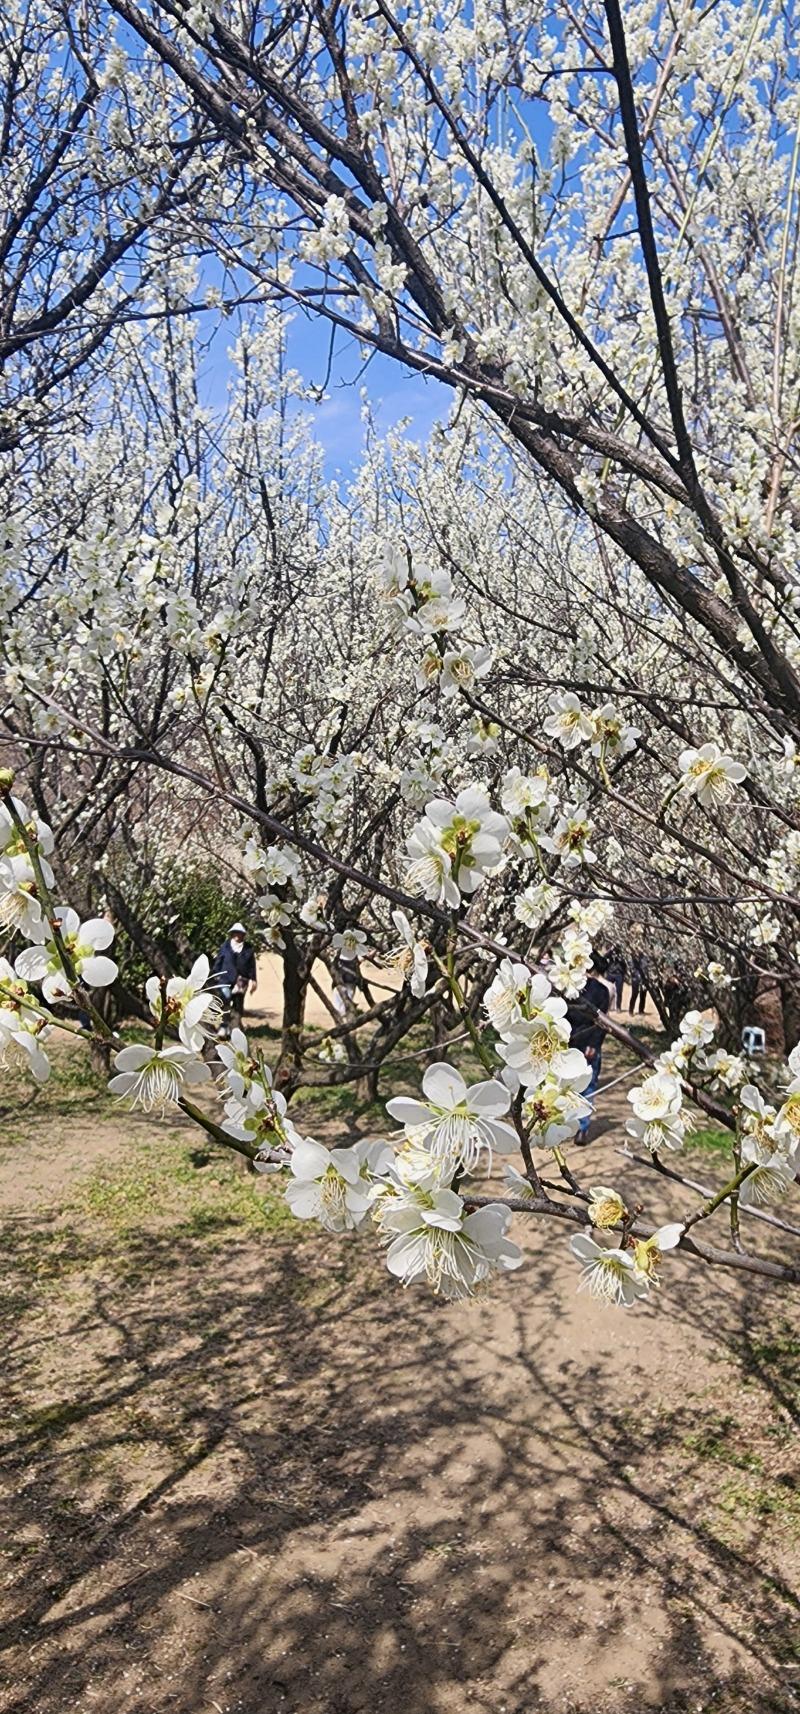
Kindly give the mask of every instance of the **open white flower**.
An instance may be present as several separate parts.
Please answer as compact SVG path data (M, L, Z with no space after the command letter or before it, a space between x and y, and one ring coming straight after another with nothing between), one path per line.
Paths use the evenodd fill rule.
M573 692L551 694L549 705L552 712L543 722L543 729L546 734L554 739L567 751L575 749L582 743L590 741L594 735L592 722L590 717L583 708L577 695Z
M183 1045L164 1046L159 1049L153 1045L136 1043L124 1048L115 1055L114 1062L117 1074L110 1079L108 1086L112 1093L147 1112L158 1110L163 1113L167 1107L177 1105L186 1089L210 1080L212 1072L204 1062Z
M584 988L592 961L593 952L591 940L575 923L566 927L560 942L555 948L549 966L549 976L554 987L571 999L577 997Z
M450 855L442 846L437 828L425 820L416 825L407 838L406 847L411 861L405 873L405 884L409 892L419 895L440 906L459 907L461 895L452 875L452 865Z
M502 1204L492 1204L466 1215L463 1199L450 1189L424 1190L418 1187L405 1188L379 1206L379 1223L384 1235L392 1239L386 1257L388 1270L406 1284L424 1278L437 1294L456 1302L472 1295L492 1274L517 1269L522 1263L522 1252L506 1236L512 1213Z
M15 1064L33 1075L38 1082L46 1081L50 1073L50 1065L41 1040L49 1034L50 1027L46 1017L42 1017L35 996L31 994L27 984L4 958L0 957L0 1068L6 1069Z
M713 1038L716 1027L714 1018L697 1010L691 1010L682 1017L678 1031L682 1040L689 1048L695 1048L707 1045Z
M663 1071L657 1071L641 1084L630 1090L627 1097L633 1108L634 1117L626 1123L626 1131L654 1152L664 1147L677 1151L682 1147L687 1126L681 1114L682 1092L678 1079Z
M443 799L433 799L426 805L425 819L436 831L438 842L451 859L453 880L462 894L472 894L481 883L486 872L495 868L500 863L503 842L508 832L508 823L505 817L492 810L488 794L480 788L470 786L458 794L454 802Z
M54 838L51 828L36 816L30 815L25 804L15 797L10 800L31 842L35 847L41 866L45 884L50 888L54 883L53 871L47 859L54 851ZM0 804L0 856L7 860L22 859L27 868L30 879L35 878L27 847L16 823L12 818L8 802Z
M332 938L332 947L343 961L356 961L362 956L367 943L367 936L364 930L354 927L347 927L342 931L334 934Z
M206 956L200 956L195 961L187 978L171 977L166 982L165 1024L176 1031L185 1047L195 1054L200 1052L206 1039L218 1026L222 1016L222 1010L218 996L204 989L209 976L209 962ZM162 1012L162 985L159 976L151 976L144 985L152 1015L160 1021Z
M591 1295L604 1302L630 1307L636 1300L647 1295L647 1282L639 1277L631 1251L600 1245L588 1232L574 1234L570 1242L572 1253L582 1265L582 1276L579 1289L588 1289Z
M779 919L770 913L765 913L751 928L748 937L753 945L763 947L774 945L780 937L781 927Z
M283 1095L272 1087L271 1074L266 1066L258 1066L241 1095L232 1095L225 1105L225 1131L234 1138L253 1143L263 1150L288 1148L300 1142L300 1136L287 1114L287 1103Z
M706 808L719 808L728 803L734 795L734 788L747 777L747 768L722 751L716 743L709 742L697 749L687 749L679 756L680 782L681 789L689 796L694 796Z
M27 856L0 857L0 929L18 933L30 941L40 943L45 940L47 926L38 896L36 882Z
M554 1148L575 1135L581 1120L591 1115L591 1105L577 1092L588 1084L591 1078L591 1068L581 1053L582 1069L576 1068L572 1080L568 1082L549 1077L529 1090L523 1105L523 1118L531 1130L531 1140L542 1147Z
M744 1206L764 1206L779 1199L786 1194L796 1180L797 1163L793 1152L780 1147L767 1156L756 1138L746 1137L742 1144L741 1156L743 1165L754 1163L752 1172L741 1182L739 1189L739 1201Z
M525 926L534 931L553 913L560 901L561 895L557 889L544 882L540 882L525 889L515 902L514 917Z
M647 1239L635 1241L633 1249L634 1270L639 1281L646 1286L659 1283L659 1268L662 1254L679 1246L685 1228L683 1223L671 1223L660 1228Z
M705 1069L712 1072L715 1080L732 1090L738 1088L746 1081L748 1070L745 1060L721 1048L707 1057Z
M300 920L307 926L315 928L322 928L326 927L324 917L325 897L324 893L310 896L301 906L299 912Z
M624 1200L615 1189L605 1186L592 1186L590 1190L590 1200L587 1212L593 1226L602 1230L609 1229L619 1224L626 1213L626 1206Z
M402 910L392 911L392 919L401 937L400 946L390 955L391 961L402 973L414 997L421 998L426 988L428 968L428 961L424 945L417 940L408 918Z
M292 1176L285 1193L287 1203L295 1217L301 1220L316 1220L327 1230L339 1233L357 1228L362 1223L373 1202L372 1173L380 1169L383 1162L376 1156L373 1145L360 1144L353 1147L331 1150L313 1139L299 1139L292 1152L290 1166Z
M627 724L611 702L607 702L590 715L592 730L591 754L595 756L606 755L613 758L623 757L633 751L641 734L638 729Z
M401 1096L387 1102L388 1113L404 1126L407 1138L416 1145L424 1147L435 1157L443 1157L471 1173L485 1156L487 1167L491 1165L492 1149L506 1154L519 1145L514 1127L501 1121L510 1106L510 1093L500 1082L486 1081L468 1087L460 1073L445 1063L436 1063L426 1070L422 1083L425 1102Z
M523 775L518 767L512 767L503 777L501 792L502 808L509 820L512 846L536 854L539 836L547 827L552 817L555 800L547 770L541 769L531 776Z
M776 1108L765 1101L761 1093L755 1085L745 1084L740 1093L740 1124L747 1141L748 1159L758 1159L764 1164L770 1159L775 1149L776 1137L774 1128L777 1117Z
M47 1027L42 1020L34 1027L27 1016L18 1014L15 1020L6 1011L0 1011L0 1068L7 1069L14 1065L32 1074L36 1081L43 1084L50 1076L50 1063L41 1045L40 1035Z
M484 1007L491 1024L502 1035L525 1016L531 993L532 973L527 966L508 958L502 960L492 982L484 995ZM540 985L545 982L545 992L550 993L545 978L540 978Z
M551 835L542 835L540 842L544 849L559 857L562 867L569 869L585 864L591 866L596 862L597 856L588 843L595 826L589 816L586 802L580 801L573 804L566 804Z
M225 1069L222 1084L226 1092L241 1101L251 1086L255 1076L259 1074L267 1081L271 1076L266 1066L259 1067L259 1063L250 1053L246 1036L242 1030L233 1028L228 1042L221 1041L216 1044L216 1054Z
M486 720L480 716L476 716L471 723L471 733L466 745L468 755L481 755L490 756L497 752L501 729L498 724L490 720Z
M114 927L104 919L94 918L81 922L75 909L61 906L54 911L64 944L81 982L91 988L108 986L116 980L118 967L114 960L102 954L114 939ZM70 983L64 971L54 941L48 939L42 943L24 949L15 960L15 969L27 982L41 982L43 995L48 1002L69 997L72 991Z
M569 1047L570 1026L567 1016L567 1002L551 993L549 981L539 972L529 982L527 998L522 1009L526 1015L509 1023L507 1037L499 1044L498 1051L517 1082L527 1087L539 1083L548 1075L579 1088L585 1086L586 1061L581 1051Z
M475 684L489 672L492 662L492 651L487 647L472 648L466 647L446 651L443 658L441 670L441 683L443 696L447 701L457 695L460 691L472 689Z
M628 1094L627 1099L632 1106L635 1116L648 1122L666 1117L679 1111L682 1103L682 1090L678 1080L663 1073L655 1073L644 1080L642 1084L632 1087Z

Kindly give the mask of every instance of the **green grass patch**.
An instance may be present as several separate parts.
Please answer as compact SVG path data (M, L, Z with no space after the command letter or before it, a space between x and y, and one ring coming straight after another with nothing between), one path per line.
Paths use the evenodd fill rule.
M687 1139L687 1148L714 1155L732 1155L733 1132L725 1128L708 1125L699 1127L691 1132Z
M297 1234L298 1227L283 1198L281 1189L258 1176L244 1173L235 1162L209 1153L207 1166L197 1167L194 1148L164 1137L156 1142L139 1144L116 1163L101 1166L79 1185L65 1212L92 1221L124 1241L147 1229L163 1231L166 1226L185 1236L208 1240L225 1240L237 1234Z

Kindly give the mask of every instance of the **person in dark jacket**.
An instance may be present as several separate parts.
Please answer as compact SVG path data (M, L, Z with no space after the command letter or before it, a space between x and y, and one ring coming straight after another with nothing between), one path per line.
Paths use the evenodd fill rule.
M256 990L256 963L253 947L246 939L246 929L238 921L231 928L217 955L210 973L209 984L219 994L223 1007L224 1020L222 1034L228 1034L231 1017L236 1025L241 1025L245 998L248 988L251 994Z
M583 1052L591 1068L591 1078L589 1084L581 1093L584 1099L592 1103L599 1083L605 1027L597 1014L608 1013L611 997L611 990L608 982L604 980L605 960L597 953L586 982L578 997L568 1004L567 1019L571 1026L570 1045ZM591 1114L579 1121L577 1140L579 1144L586 1140Z
M636 951L631 955L630 976L631 987L629 1005L629 1014L634 1014L637 999L638 997L640 1014L644 1012L647 998L649 977L644 955L641 951Z
M605 973L605 977L616 997L616 1008L621 1010L623 1001L623 988L627 970L626 960L620 948L614 946L607 956Z

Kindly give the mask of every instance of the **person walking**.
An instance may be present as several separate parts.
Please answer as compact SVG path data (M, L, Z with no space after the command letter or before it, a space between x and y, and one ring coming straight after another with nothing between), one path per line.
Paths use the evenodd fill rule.
M616 999L616 1010L622 1009L624 983L627 973L627 965L622 950L616 946L607 954L605 976Z
M644 955L641 951L637 950L632 954L630 968L630 980L631 986L629 1004L629 1012L631 1016L635 1013L637 998L639 1014L644 1013L648 992L649 977Z
M249 988L251 995L256 991L256 962L253 948L246 938L246 929L242 923L236 922L232 926L216 957L209 976L209 985L219 994L223 1008L223 1020L220 1035L229 1036L232 1023L241 1028L245 998Z
M609 982L604 979L606 963L602 955L596 954L584 986L577 998L569 1003L566 1016L571 1027L570 1044L583 1052L590 1066L591 1078L588 1086L580 1094L592 1105L599 1083L605 1027L598 1014L608 1013L612 992ZM576 1141L579 1146L585 1145L592 1115L588 1114L580 1121Z

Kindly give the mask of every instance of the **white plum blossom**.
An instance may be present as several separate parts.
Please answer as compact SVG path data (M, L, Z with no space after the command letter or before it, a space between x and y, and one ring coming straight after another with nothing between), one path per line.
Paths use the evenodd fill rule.
M704 807L716 809L722 807L732 800L735 786L747 778L747 770L744 765L722 751L716 743L709 742L696 749L685 749L679 757L680 787L686 795L695 797Z
M781 927L779 920L772 914L768 913L755 923L750 931L749 938L752 944L758 947L767 947L775 944L780 937Z
M775 1125L777 1118L776 1108L765 1100L759 1089L754 1084L746 1084L741 1090L739 1098L740 1106L740 1124L750 1152L748 1159L758 1159L765 1164L775 1151L776 1141Z
M591 1104L582 1098L579 1091L589 1083L592 1070L582 1054L583 1070L576 1069L571 1081L547 1078L530 1089L525 1098L522 1110L523 1119L531 1129L531 1140L541 1147L555 1148L574 1136L582 1119L587 1118L591 1112Z
M490 1204L467 1215L463 1199L450 1189L426 1190L418 1186L400 1186L376 1204L376 1217L384 1237L390 1241L386 1259L388 1270L407 1285L417 1280L425 1280L438 1295L457 1302L474 1294L491 1275L517 1269L522 1263L522 1252L506 1236L511 1217L510 1210L500 1203Z
M228 1041L221 1041L216 1044L216 1054L224 1069L222 1084L228 1094L241 1101L251 1086L255 1075L268 1076L267 1068L259 1066L259 1062L251 1055L245 1033L240 1028L233 1028Z
M490 720L486 720L481 716L476 716L472 722L469 736L466 747L468 755L491 756L497 752L501 733L501 729L497 723Z
M490 671L492 663L492 651L486 647L473 648L464 647L446 651L442 660L441 671L442 696L448 701L464 690L469 690Z
M590 1199L588 1207L588 1213L592 1226L602 1230L610 1229L621 1223L626 1213L625 1201L615 1189L605 1186L591 1186L590 1191Z
M37 884L28 857L18 855L8 858L0 856L0 929L19 933L28 940L41 943L45 940L47 928L37 890Z
M591 752L595 757L605 756L620 758L629 754L633 751L641 734L638 729L627 724L611 702L607 702L590 715L592 734Z
M678 1079L658 1070L629 1091L627 1098L633 1108L634 1117L626 1123L626 1130L653 1152L664 1147L678 1151L683 1145L686 1126L681 1116L682 1092Z
M570 1028L558 1018L542 1011L531 1019L524 1019L514 1026L507 1039L499 1044L498 1051L505 1062L513 1084L528 1088L538 1085L548 1075L560 1082L576 1087L584 1086L589 1079L586 1059L579 1049L568 1047Z
M545 849L558 857L563 867L568 870L584 864L591 866L597 861L597 854L590 848L589 843L594 827L585 801L577 801L572 804L565 804L552 833L541 837L540 842Z
M690 1010L681 1019L679 1030L681 1041L687 1048L692 1049L705 1046L712 1040L715 1033L716 1026L714 1018L697 1010Z
M588 1231L575 1234L570 1241L571 1252L582 1265L582 1278L578 1289L587 1289L592 1296L603 1302L628 1307L647 1294L647 1282L640 1277L631 1252L615 1247L608 1247L596 1241Z
M551 714L544 719L543 729L546 734L554 739L567 751L578 748L582 742L590 742L594 735L592 719L582 706L578 697L573 691L552 694L549 700Z
M388 1164L389 1150L363 1142L351 1147L332 1150L311 1138L301 1138L294 1146L290 1160L291 1179L286 1188L285 1197L291 1211L298 1220L315 1220L327 1230L339 1233L355 1229L362 1224L374 1200L372 1175Z
M659 1269L662 1254L679 1246L685 1228L683 1223L675 1222L661 1227L648 1238L634 1241L633 1252L634 1269L639 1281L646 1286L659 1283Z
M158 1111L164 1112L168 1107L177 1105L186 1090L210 1080L211 1074L209 1067L184 1045L171 1045L158 1048L154 1045L135 1043L117 1052L114 1058L116 1073L109 1081L108 1086L112 1093L147 1112Z
M469 787L458 794L454 802L443 799L434 799L426 805L425 820L436 830L439 843L451 858L453 878L462 894L471 894L478 888L487 872L497 867L502 855L502 844L508 832L508 823L505 817L492 810L488 794L479 787Z
M154 975L147 979L145 989L152 1015L159 1023L163 1019L166 1027L176 1032L184 1046L194 1053L200 1053L207 1038L218 1027L222 1014L219 998L204 987L209 977L209 960L204 954L195 960L188 977L169 977L162 990L161 978ZM162 1007L164 993L166 998L166 1006Z
M545 882L539 882L525 889L516 900L514 908L514 918L533 931L537 930L556 909L562 896L557 889Z
M501 962L493 979L484 996L483 1004L491 1024L501 1035L525 1016L533 994L546 998L550 991L546 978L541 975L535 977L528 966L506 958Z
M452 864L450 856L440 842L438 831L430 822L422 821L416 825L407 838L406 847L410 861L405 873L405 884L409 892L417 894L434 903L454 909L460 905L461 895L452 875Z
M610 926L614 915L614 907L611 899L597 898L590 901L572 900L569 906L569 914L577 930L591 939L595 938Z
M334 934L332 938L332 947L342 960L350 962L359 960L363 954L367 943L367 936L364 930L349 926L342 931Z
M706 1058L705 1069L713 1074L714 1079L729 1089L734 1090L739 1087L746 1081L748 1074L747 1064L741 1056L733 1055L724 1049L720 1048Z
M42 1016L35 997L30 991L27 984L4 957L0 957L0 1068L8 1069L13 1063L32 1074L37 1082L45 1082L50 1074L50 1064L41 1044L50 1029L46 1016Z
M281 1092L273 1089L271 1075L266 1065L258 1065L253 1076L244 1080L239 1073L238 1080L245 1084L240 1094L233 1093L225 1105L224 1130L232 1137L255 1144L259 1150L284 1149L300 1142L299 1134L287 1114L287 1102ZM229 1072L229 1081L232 1089L236 1073Z
M426 990L428 968L428 960L424 945L416 937L408 918L404 912L398 909L392 912L392 920L401 938L399 946L391 956L392 963L401 970L413 996L420 999Z
M320 929L326 926L324 917L325 895L313 895L304 901L299 910L299 916L302 923L306 926Z
M59 906L54 913L65 949L71 959L78 979L89 988L109 986L117 979L118 967L114 960L102 954L114 939L114 927L104 918L92 918L81 922L76 911L68 907ZM50 939L22 950L15 962L16 971L27 981L41 983L44 997L50 1003L70 996L72 989L54 942Z
M743 1139L741 1153L742 1165L751 1165L752 1169L740 1184L738 1193L740 1203L744 1206L763 1206L782 1198L794 1183L797 1173L797 1161L794 1154L781 1146L767 1155L755 1137L749 1136Z
M584 988L592 962L593 952L590 937L575 924L566 926L561 940L554 949L549 965L549 975L553 986L570 999L576 998Z
M554 799L548 773L544 768L533 775L525 775L515 766L504 774L501 789L501 806L511 824L513 835L522 847L529 846L535 847L537 835L545 829L551 819Z
M710 960L706 966L705 975L708 982L714 987L721 989L727 989L732 986L733 978L721 963L715 960Z
M500 1082L486 1081L467 1087L463 1076L448 1064L440 1062L429 1067L423 1076L422 1089L426 1101L400 1096L387 1102L388 1113L404 1126L406 1137L416 1145L424 1147L436 1158L443 1158L471 1173L483 1158L489 1168L493 1150L506 1154L518 1146L517 1134L512 1126L502 1121L510 1106L510 1093Z

